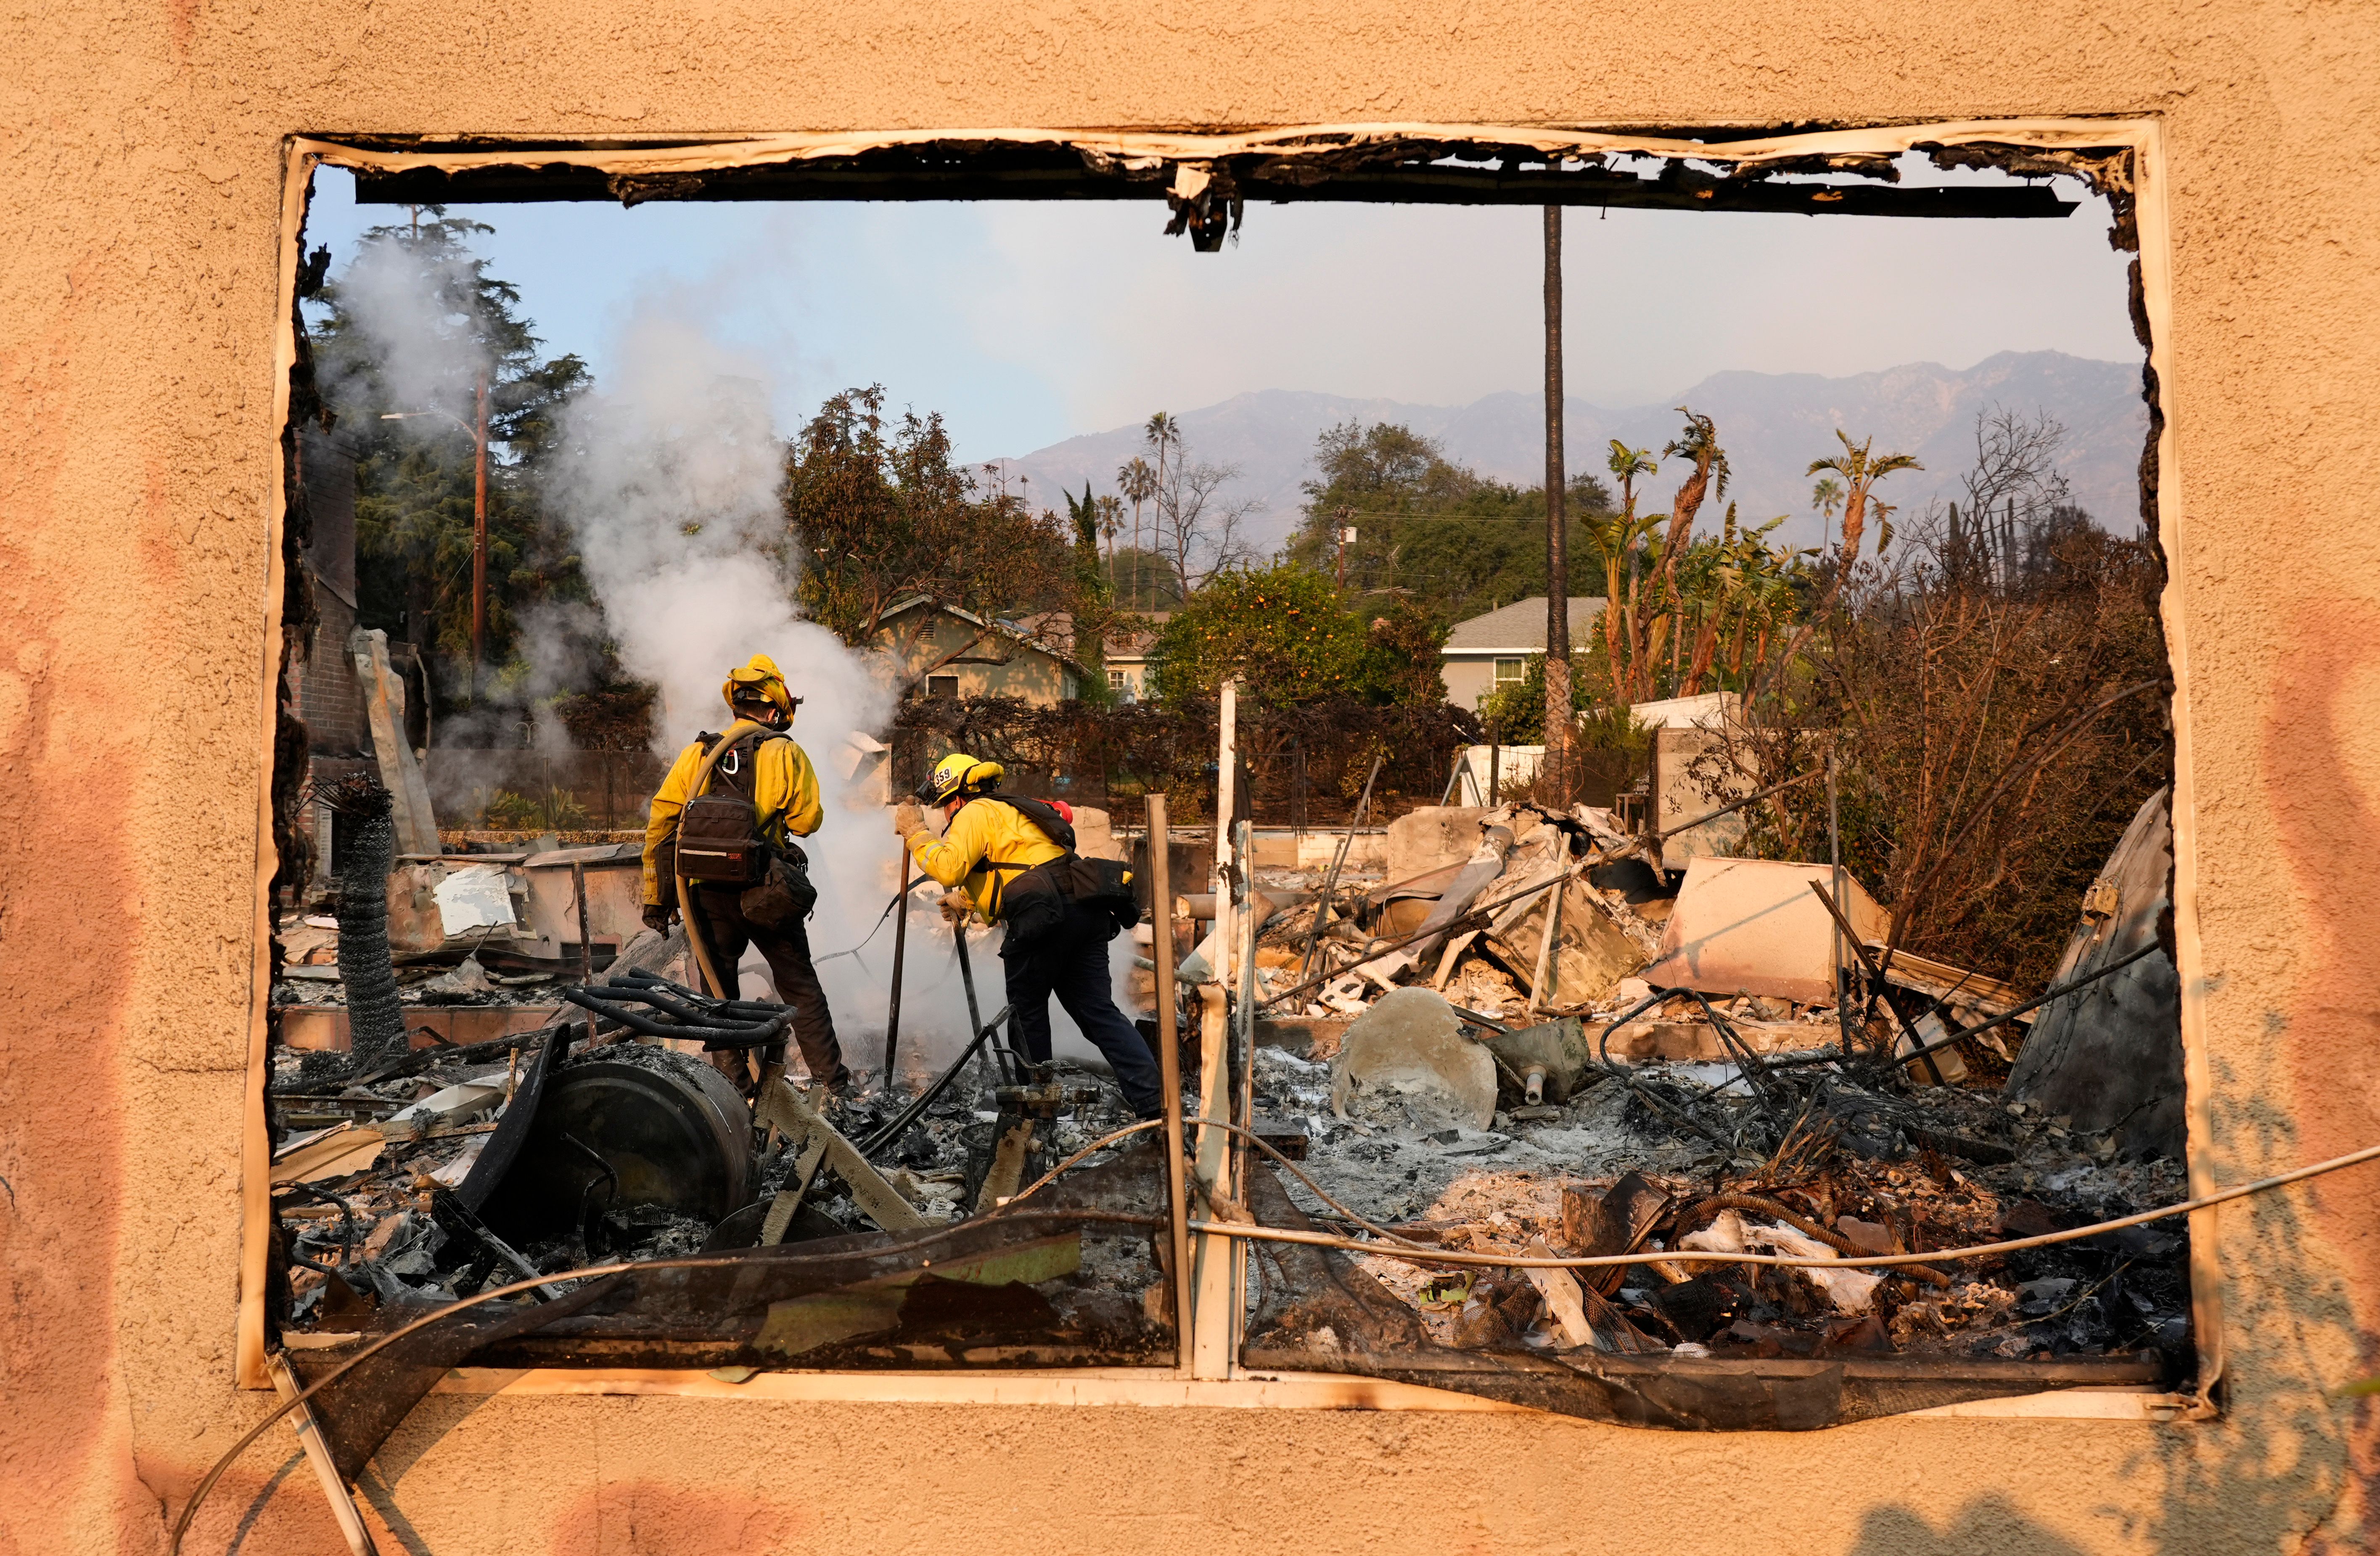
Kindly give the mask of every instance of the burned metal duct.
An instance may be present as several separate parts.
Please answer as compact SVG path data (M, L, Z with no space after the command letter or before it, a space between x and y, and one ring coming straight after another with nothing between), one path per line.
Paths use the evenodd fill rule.
M527 1240L583 1228L594 1212L651 1209L716 1223L753 1197L752 1126L750 1111L718 1070L686 1056L634 1044L615 1044L561 1064L549 1072L519 1149L503 1178L484 1194L484 1219L507 1239Z
M346 821L344 857L338 862L338 968L345 991L350 1028L350 1065L365 1070L404 1054L407 1042L404 1014L393 966L388 931L387 882L393 866L395 833L391 793L369 776L359 774L344 779L317 795Z

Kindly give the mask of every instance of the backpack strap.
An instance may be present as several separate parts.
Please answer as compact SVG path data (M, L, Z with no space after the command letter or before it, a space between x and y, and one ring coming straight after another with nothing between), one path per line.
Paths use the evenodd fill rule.
M1076 849L1076 838L1073 827L1053 806L1045 801L1023 796L993 794L978 796L1006 805L1016 811L1044 833L1054 844L1070 853Z
M982 859L976 867L989 875L991 893L990 917L1000 918L1004 903L1005 888L1011 872L1020 875L1073 856L1076 843L1073 828L1054 808L1044 801L1014 796L989 794L973 796L977 800L991 800L1015 810L1065 852L1060 860L1033 865Z

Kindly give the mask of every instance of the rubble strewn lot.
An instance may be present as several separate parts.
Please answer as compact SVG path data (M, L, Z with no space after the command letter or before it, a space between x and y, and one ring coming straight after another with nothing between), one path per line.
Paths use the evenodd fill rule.
M1369 1236L1365 1222L1411 1242L1470 1253L1646 1254L1642 1263L1576 1273L1602 1299L1588 1343L1600 1351L1760 1358L1865 1355L2010 1360L2153 1355L2174 1380L2191 1370L2186 1239L2177 1222L1944 1266L1852 1273L1664 1262L1672 1249L1855 1256L1967 1247L2089 1224L2185 1197L2182 1164L2003 1089L2031 1017L2021 1016L1905 1064L1888 1060L2017 1006L2016 991L1917 958L1878 981L1847 1024L1834 1001L1806 999L1831 982L1834 923L1809 882L1828 883L1826 868L1697 859L1673 898L1597 863L1628 845L1600 811L1556 817L1523 807L1476 813L1478 880L1458 880L1425 912L1374 886L1316 940L1311 903L1271 918L1258 937L1258 979L1289 995L1274 1007L1330 1020L1276 1023L1255 1059L1257 1117L1305 1133L1304 1171L1330 1199L1284 1173L1289 1198L1317 1227ZM1557 1314L1526 1273L1354 1255L1354 1264L1414 1310L1427 1339L1445 1347L1561 1351L1569 1343ZM1362 958L1425 926L1464 922L1440 906L1463 889L1492 908L1485 930L1406 945L1367 967ZM1850 883L1848 917L1879 951L1889 921ZM1628 1238L1615 1242L1603 1208L1615 1192L1630 1202ZM1544 899L1558 894L1557 954L1541 958ZM1531 1100L1524 1064L1552 1054Z
M694 993L684 930L659 936L636 924L633 845L389 863L350 859L338 912L285 915L268 1105L274 1134L273 1201L285 1265L275 1319L290 1350L332 1365L370 1335L486 1288L582 1268L728 1250L801 1250L780 1273L816 1265L820 1282L849 1277L880 1247L956 1228L1083 1145L1131 1120L1119 1098L1062 1064L1032 1076L994 1048L930 1100L872 1089L818 1112L737 1052L707 1052L703 1037L656 1035L613 1017L622 989L640 989L686 1014L723 1009ZM1036 1201L1070 1222L1040 1227L1028 1258L1007 1250L1012 1232L926 1250L941 1275L866 1273L889 1287L841 1319L754 1318L753 1295L656 1289L605 1300L610 1318L557 1315L529 1325L529 1307L584 1300L589 1281L557 1280L493 1308L518 1315L514 1354L545 1360L774 1365L956 1364L1029 1349L1048 1359L1138 1360L1170 1340L1170 1309L1143 1300L1158 1281L1151 1231L1162 1182L1143 1164L1119 1186L1083 1173ZM376 975L356 948L379 939L395 1000L377 1014L349 1007L351 987ZM1037 1277L1031 1302L984 1297L1021 1273ZM584 892L594 934L581 940L574 905ZM345 803L376 808L361 789Z
M2159 973L2138 929L2155 900L2082 917L2053 1000L1890 949L1888 915L1826 867L1703 857L1676 871L1600 811L1506 807L1403 817L1380 876L1262 871L1249 884L1258 1002L1250 1079L1256 1133L1289 1161L1255 1158L1245 1210L1264 1223L1342 1234L1364 1248L1257 1245L1246 1356L1251 1366L1364 1370L1674 1428L1806 1425L2071 1381L2174 1386L2192 1371L2186 1239L2178 1222L1985 1258L1863 1270L1680 1260L1676 1254L1919 1255L2074 1229L2185 1197L2179 1155L2135 1121L2164 1095ZM503 865L447 891L407 866L389 891L453 900L472 923L395 955L399 1019L366 1043L273 1051L274 1199L285 1277L274 1318L299 1366L325 1369L370 1335L501 1282L540 1282L449 1346L501 1364L714 1367L1140 1365L1169 1360L1175 1343L1160 1138L1145 1134L1088 1156L1014 1210L1003 1201L1132 1119L1103 1076L1062 1064L1032 1070L991 1042L930 1090L878 1089L835 1103L672 1030L783 1037L783 1007L707 1002L688 989L683 934L634 936L588 981L550 926L505 922ZM283 1011L343 1009L343 920L318 914L284 922ZM2044 1100L2092 1090L2068 1056L2139 1070L2140 1107L2086 1127ZM1188 999L1223 958L1211 896L1164 905ZM752 1261L735 1280L686 1271L561 1279L577 1268L735 1250ZM1814 1396L1811 1373L1767 1376L1749 1405L1694 1368L1821 1366L1839 1393ZM1498 1264L1494 1258L1629 1257L1622 1264L1567 1270ZM2031 1025L2088 1038L2029 1052ZM1185 1065L1197 1064L1199 1021L1184 1021ZM2092 1013L2106 994L2129 1026Z

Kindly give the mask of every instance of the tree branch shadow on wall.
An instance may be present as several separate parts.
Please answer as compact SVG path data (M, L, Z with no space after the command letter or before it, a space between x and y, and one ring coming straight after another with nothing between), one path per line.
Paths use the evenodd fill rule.
M1937 1531L1919 1513L1898 1506L1875 1509L1863 1519L1859 1538L1851 1549L1852 1556L2086 1556L2083 1550L2052 1532L1995 1493L1969 1503L1948 1528Z
M2356 1213L2362 1186L2340 1185L2327 1212L2302 1189L2261 1196L2228 1210L2224 1255L2236 1278L2227 1282L2225 1325L2229 1344L2222 1416L2214 1420L2154 1426L2010 1421L1998 1428L2036 1441L2012 1442L2018 1465L2054 1464L2038 1433L2125 1432L2140 1444L2111 1480L2079 1478L2066 1486L2040 1481L1979 1494L1939 1529L1909 1506L1878 1507L1864 1517L1852 1556L2070 1556L2084 1550L2019 1507L2070 1494L2106 1534L2088 1548L2132 1547L2172 1556L2253 1549L2283 1549L2366 1550L2365 1526L2378 1480L2369 1406L2333 1399L2328 1391L2374 1369L2375 1346L2359 1328L2349 1281L2337 1261L2306 1251L2324 1219ZM2228 1184L2297 1160L2298 1127L2287 1110L2220 1064L2215 1137L2235 1147L2217 1154L2215 1177Z

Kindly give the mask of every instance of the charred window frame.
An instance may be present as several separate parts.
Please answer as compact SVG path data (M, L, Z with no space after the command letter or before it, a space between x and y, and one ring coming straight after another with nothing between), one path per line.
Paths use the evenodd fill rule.
M1790 133L1756 128L1573 130L1509 126L1318 126L1243 134L1176 134L1014 129L827 133L601 142L385 136L294 137L285 147L276 393L287 470L307 386L297 313L305 265L301 238L310 178L321 164L352 169L364 200L395 203L480 203L565 200L1137 200L1168 207L1166 229L1205 252L1221 249L1254 202L1334 201L1719 210L1942 217L2053 215L2067 207L2047 186L1898 188L1895 159L1914 150L1943 166L2081 177L2113 204L2116 246L2131 250L2132 318L2144 350L2148 433L2141 462L2142 522L2167 569L2160 608L2171 679L2166 689L2174 737L2172 950L2180 982L2192 1193L2207 1193L2209 1074L2200 942L2186 626L2171 561L2186 541L2164 384L2171 359L2171 260L2162 144L2155 119L2039 118L1827 128ZM273 772L259 867L237 1351L240 1381L267 1387L266 1297L272 1276L271 1145L264 1107L275 881L309 847L296 823L306 756L279 684L287 643L314 619L296 560L303 524L285 483L272 498L275 529L265 687L279 724L264 753ZM1183 1332L1181 1368L1137 1380L1002 1371L995 1393L960 1372L933 1384L853 1372L784 1386L813 1397L1175 1402L1483 1408L1483 1401L1353 1380L1290 1380L1249 1372L1232 1343L1196 1344ZM2201 1368L2196 1397L2145 1397L2130 1419L2207 1416L2223 1367L2221 1293L2211 1210L2193 1213L2191 1283ZM698 1373L660 1373L622 1383L643 1392L720 1392Z

